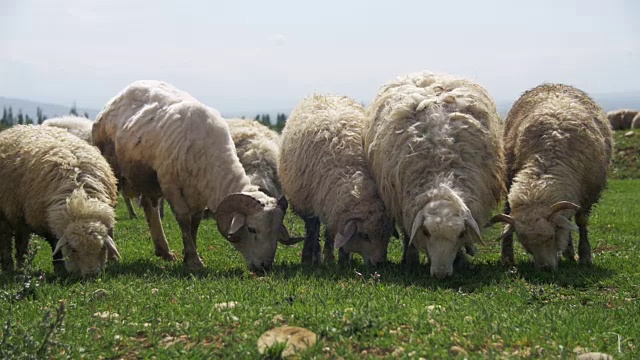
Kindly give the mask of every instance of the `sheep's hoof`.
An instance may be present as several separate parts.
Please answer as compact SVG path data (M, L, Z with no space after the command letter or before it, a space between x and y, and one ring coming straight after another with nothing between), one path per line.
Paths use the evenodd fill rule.
M204 265L202 261L199 257L197 257L193 260L185 259L185 265L189 271L196 271L200 270L204 268Z
M591 256L587 256L589 257L580 257L579 261L580 265L585 266L591 267L593 265L593 261Z
M163 260L168 261L176 261L177 259L177 257L171 251L165 252L167 251L156 250L155 255L162 258Z
M515 264L515 262L514 258L510 257L502 257L501 262L503 266L507 267L514 266Z

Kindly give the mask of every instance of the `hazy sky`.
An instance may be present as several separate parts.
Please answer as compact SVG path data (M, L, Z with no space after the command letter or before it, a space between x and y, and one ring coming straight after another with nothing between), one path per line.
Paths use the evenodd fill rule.
M288 110L301 98L315 92L330 92L352 96L359 101L369 103L380 85L398 75L424 69L461 75L475 80L488 89L496 99L514 99L523 91L544 81L569 83L591 93L640 90L640 1L544 0L359 1L339 0L306 1L298 0L217 1L61 0L0 0L0 96L23 98L32 100L100 109L110 98L131 82L140 79L157 79L169 82L224 113Z

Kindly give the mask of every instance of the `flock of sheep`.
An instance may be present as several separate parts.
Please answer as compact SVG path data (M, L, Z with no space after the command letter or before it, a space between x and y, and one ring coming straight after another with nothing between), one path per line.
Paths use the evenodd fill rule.
M182 232L184 265L194 271L204 266L197 250L197 230L205 212L215 219L219 231L242 255L252 272L272 268L278 243L290 245L303 241L302 262L310 265L334 261L334 248L338 248L338 262L348 262L355 252L371 266L385 262L391 236L404 239L403 263L419 263L421 251L429 257L431 275L442 280L474 255L484 227L505 222L502 238L502 262L514 263L513 233L540 268L556 269L560 252L571 261L575 256L571 231L579 229L578 255L581 265L593 263L586 229L590 212L604 190L612 148L612 130L606 114L587 94L568 85L543 84L522 94L503 122L490 95L483 87L467 79L424 71L399 77L383 85L367 109L345 96L315 95L303 99L292 112L281 136L254 121L222 118L220 113L163 81L136 81L110 100L94 122L72 118L52 119L39 126L16 126L0 133L0 259L3 271L13 270L13 238L18 265L23 261L31 233L42 235L52 246L55 272L67 271L85 276L99 273L108 261L121 258L114 241L116 199L119 188L127 199L139 197L158 257L168 260L177 260L168 245L160 219L160 200L167 199ZM282 221L289 205L305 222L306 237L291 238ZM321 223L325 225L324 255L319 240ZM491 216L502 199L506 199L504 212Z

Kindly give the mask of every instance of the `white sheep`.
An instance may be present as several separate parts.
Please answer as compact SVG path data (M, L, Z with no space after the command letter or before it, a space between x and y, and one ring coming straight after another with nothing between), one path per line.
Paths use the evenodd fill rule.
M257 121L248 119L227 119L230 133L239 159L244 169L252 184L257 185L267 193L276 198L280 198L283 194L279 179L277 173L278 157L280 152L280 136L278 133Z
M55 118L46 119L42 124L42 126L49 127L55 127L64 129L70 133L91 144L91 136L93 121L84 117L73 116L69 115Z
M120 255L113 240L113 230L115 222L114 208L117 200L116 180L109 165L96 148L61 129L37 126L16 126L0 133L0 215L0 261L4 270L13 270L12 245L12 235L15 236L17 260L20 266L27 252L30 233L34 233L44 237L52 247L56 274L62 270L62 260L68 272L85 276L97 274L105 265L107 259L119 259Z
M585 93L568 85L556 84L543 84L524 93L511 109L505 121L504 139L507 170L507 184L509 191L505 212L494 217L490 223L501 221L508 224L502 236L502 261L507 264L514 264L513 235L514 231L525 249L533 255L536 267L557 269L559 251L573 262L575 254L570 232L576 227L570 221L574 214L579 230L579 258L581 264L592 265L592 255L587 236L587 224L592 205L597 202L606 185L607 170L611 160L612 136L611 127L603 110Z
M239 161L226 123L217 111L202 104L188 94L166 83L157 81L137 81L128 86L110 101L98 116L93 128L93 141L112 166L125 191L143 195L143 206L157 255L167 260L176 260L169 248L158 216L157 201L162 195L168 202L182 231L184 262L189 269L197 269L203 266L196 248L196 237L203 210L207 208L214 210L218 229L232 245L242 253L250 270L262 270L272 267L278 240L287 243L288 233L282 222L286 207L251 183Z
M284 191L293 209L305 221L306 237L302 255L302 263L315 264L320 263L320 248L318 236L321 222L326 224L325 261L333 259L333 245L332 235L335 235L335 246L342 250L341 254L360 253L367 263L376 264L386 261L388 242L394 228L393 223L384 206L366 162L362 140L362 129L364 121L364 107L347 97L328 95L315 95L302 100L291 114L282 132L282 144L278 171Z
M89 143L92 144L91 136L92 132L93 121L84 117L74 116L64 116L45 120L42 124L42 126L49 127L54 127L61 128ZM125 194L122 193L130 218L134 220L137 216L131 202L131 198ZM162 207L161 208L161 218L163 216Z
M402 262L409 263L419 262L419 250L426 251L431 262L430 273L438 279L452 275L454 260L466 261L463 246L472 256L475 251L474 241L481 241L479 225L485 222L503 194L504 161L501 138L501 124L494 102L482 87L470 81L444 74L437 74L426 71L399 77L383 86L367 110L367 123L365 127L365 151L382 199L404 233L405 249Z
M640 112L638 112L634 118L633 118L631 126L631 129L636 129L640 128Z

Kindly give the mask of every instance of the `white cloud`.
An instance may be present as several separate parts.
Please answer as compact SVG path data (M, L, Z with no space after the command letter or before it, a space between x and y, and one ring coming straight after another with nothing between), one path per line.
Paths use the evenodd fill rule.
M285 45L286 41L286 39L284 35L280 34L273 34L268 37L268 41L276 46L281 46Z

